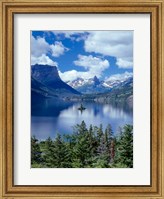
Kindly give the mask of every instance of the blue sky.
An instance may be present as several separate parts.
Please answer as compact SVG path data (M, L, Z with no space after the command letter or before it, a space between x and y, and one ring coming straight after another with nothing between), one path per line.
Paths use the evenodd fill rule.
M107 79L113 77L118 77L126 75L132 75L133 71L133 31L32 31L31 40L31 65L38 64L57 66L59 73L60 77L65 81L71 81L81 77L85 79L91 78L95 76L101 79Z

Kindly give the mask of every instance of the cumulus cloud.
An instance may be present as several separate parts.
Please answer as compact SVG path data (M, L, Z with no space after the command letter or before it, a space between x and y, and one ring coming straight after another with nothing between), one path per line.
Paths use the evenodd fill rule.
M63 42L55 42L55 43L50 45L45 39L40 37L36 38L35 39L32 35L31 38L31 63L34 64L43 64L43 63L51 65L56 65L58 64L51 59L45 54L49 53L54 57L58 57L62 55L67 51L69 50L69 49L65 47L62 43Z
M78 41L83 40L87 39L86 38L86 34L89 32L83 31L51 31L54 35L59 36L62 34L63 34L65 38L69 38L69 39Z
M129 68L133 66L133 32L131 31L91 31L88 33L90 33L84 42L85 42L84 47L86 52L92 52L99 53L103 55L116 57L117 61L117 65L122 68L127 68L127 65ZM131 64L129 60L129 59L131 59Z
M66 38L69 38L73 35L82 34L85 32L83 31L50 31L56 35L60 34L64 34Z
M66 82L68 81L72 81L77 79L78 78L88 79L94 77L95 75L99 77L99 74L92 73L92 71L85 71L83 72L74 70L70 70L70 71L63 72L63 74L60 70L59 73L59 74L62 80Z
M81 76L81 72L75 71L77 70L72 70L64 72L62 73L59 69L59 76L60 76L62 80L67 82L68 81L72 81L76 79Z
M31 40L31 53L33 56L38 57L42 55L43 54L50 53L55 57L60 57L58 56L65 54L63 53L69 50L69 49L65 47L62 43L63 42L57 42L57 41L53 44L50 45L45 39L40 37L39 37L35 39L32 35Z
M78 55L78 60L74 61L74 63L75 65L84 67L86 69L92 69L96 70L96 69L101 71L109 67L109 63L108 60L104 59L106 60L102 60L102 59L97 57L93 57L92 55L87 56L83 55Z
M50 45L50 48L52 52L52 56L56 57L60 57L59 56L64 54L65 51L68 51L68 48L64 47L64 45L60 42L55 42L55 45Z
M112 75L108 78L106 78L106 81L117 81L115 80L123 81L131 77L133 77L133 73L125 71L127 72L120 74L116 74Z
M83 67L86 71L77 71L75 70L67 71L63 73L61 72L59 73L61 77L64 81L72 81L76 79L81 77L82 78L86 79L94 77L96 75L97 77L101 77L103 71L108 68L110 64L109 64L108 60L99 58L98 57L94 57L91 55L87 56L83 55L78 55L78 60L74 61L74 64L77 66Z
M32 36L31 37L31 55L37 57L42 56L40 55L45 54L50 51L50 47L49 45L45 40L45 39L40 37L36 39Z
M127 59L129 58L122 59L124 58L117 58L116 64L117 64L119 68L132 68L133 64L133 62L129 60Z
M52 61L49 57L44 54L42 54L42 55L38 57L32 56L31 57L31 65L39 64L46 65L57 66L57 62Z

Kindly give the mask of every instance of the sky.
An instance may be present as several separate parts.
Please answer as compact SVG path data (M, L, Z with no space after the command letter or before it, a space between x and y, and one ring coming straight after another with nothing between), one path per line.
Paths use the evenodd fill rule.
M66 82L68 81L72 81L78 78L82 78L87 79L97 76L99 79L104 80L115 78L121 78L128 75L131 76L133 75L133 31L31 31L31 65L39 64L55 66L58 68L59 74L62 80Z

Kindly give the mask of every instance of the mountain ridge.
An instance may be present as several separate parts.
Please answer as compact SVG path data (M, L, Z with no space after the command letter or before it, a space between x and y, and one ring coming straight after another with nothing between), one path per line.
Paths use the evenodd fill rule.
M88 94L92 93L96 94L97 93L104 93L112 91L114 89L125 86L126 84L132 87L133 85L133 77L129 75L123 79L119 79L119 78L112 80L113 79L105 80L100 80L95 76L92 78L85 79L81 78L78 78L75 80L67 82L71 87L84 94Z
M61 94L62 93L66 95L72 94L76 95L80 95L80 92L77 91L73 88L67 84L63 81L61 79L58 73L57 67L55 66L46 65L42 65L36 64L31 66L31 77L42 84L49 89L53 90L57 95Z
M53 98L57 101L62 100L69 102L74 101L93 101L101 103L118 103L120 104L125 102L132 105L133 97L133 77L127 75L127 77L123 79L119 78L112 79L111 77L106 80L100 80L95 76L86 80L82 78L78 78L78 79L71 82L67 82L72 85L71 86L61 80L57 68L58 67L46 65L37 65L39 64L31 66L31 95L32 101L38 102L43 101L47 98ZM72 88L73 85L76 89Z

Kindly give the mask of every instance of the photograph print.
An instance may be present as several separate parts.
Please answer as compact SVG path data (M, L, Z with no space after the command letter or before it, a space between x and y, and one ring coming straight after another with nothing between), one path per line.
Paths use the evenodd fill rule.
M126 30L84 31L51 31L31 31L31 109L31 168L133 168L133 31Z

